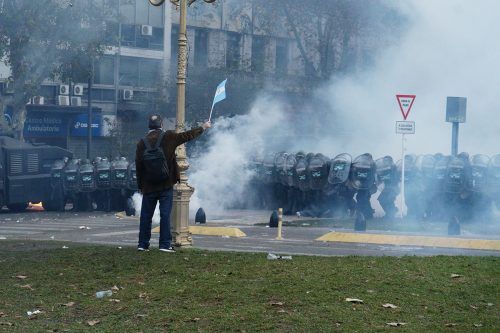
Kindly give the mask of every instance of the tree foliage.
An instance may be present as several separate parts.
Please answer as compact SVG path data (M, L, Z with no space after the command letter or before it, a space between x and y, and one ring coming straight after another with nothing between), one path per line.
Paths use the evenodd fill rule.
M10 79L14 92L11 98L5 104L11 105L13 110L13 129L22 136L26 111L25 105L31 97L37 95L43 81L47 79L54 79L58 78L62 80L84 78L91 75L91 59L100 56L105 50L103 39L106 28L106 23L113 19L114 13L110 1L99 0L19 0L2 0L0 11L0 57L10 69L12 74Z
M393 24L397 19L396 11L379 0L279 0L253 0L254 15L258 17L260 28L267 32L272 33L278 22L283 21L288 34L295 40L307 74L320 78L329 78L334 73L348 70L360 62L363 57L369 57L369 52L375 52L378 47L382 46L384 40L394 37Z

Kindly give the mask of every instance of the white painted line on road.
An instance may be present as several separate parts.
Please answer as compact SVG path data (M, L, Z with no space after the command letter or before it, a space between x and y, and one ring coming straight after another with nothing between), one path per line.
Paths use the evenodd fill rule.
M126 231L112 232L102 233L92 234L91 236L99 237L103 237L119 235L136 234L140 231L136 230L128 230Z

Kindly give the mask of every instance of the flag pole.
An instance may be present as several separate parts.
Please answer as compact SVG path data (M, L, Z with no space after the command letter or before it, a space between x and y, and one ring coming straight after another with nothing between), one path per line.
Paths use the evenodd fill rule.
M211 119L213 108L214 105L212 105L212 106L209 117L208 121L212 120Z

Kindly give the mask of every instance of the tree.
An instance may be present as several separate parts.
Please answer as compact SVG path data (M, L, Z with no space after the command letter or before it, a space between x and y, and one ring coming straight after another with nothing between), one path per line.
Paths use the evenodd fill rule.
M395 11L379 0L285 0L281 1L253 0L254 15L258 18L260 28L269 33L277 26L277 22L281 19L289 34L295 41L306 70L306 74L319 78L328 79L335 72L348 70L353 65L357 63L356 58L360 56L359 52L376 52L375 47L383 45L385 39L395 34L390 29L388 18L394 19ZM366 49L363 45L370 45L373 49ZM371 42L372 38L377 38L376 44Z
M88 77L91 73L90 66L92 59L102 55L105 49L103 38L107 26L106 21L112 20L114 15L112 4L109 0L77 0L73 3L69 0L2 0L0 10L0 57L10 68L12 75L10 79L14 92L11 98L7 102L13 109L12 129L22 138L22 134L26 115L26 104L31 97L37 95L43 81L47 79L60 79Z

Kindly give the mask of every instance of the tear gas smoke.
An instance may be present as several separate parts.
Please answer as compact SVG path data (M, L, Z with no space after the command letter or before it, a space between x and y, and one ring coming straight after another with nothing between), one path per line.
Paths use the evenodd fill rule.
M142 194L141 194L137 192L133 194L132 198L135 210L135 216L140 216L142 203ZM157 205L154 212L153 218L152 220L153 224L158 225L160 221L159 204L157 204Z
M268 97L261 97L256 102L248 115L238 116L231 118L220 118L215 122L214 127L210 130L209 147L206 151L202 151L190 161L193 172L190 176L190 183L195 184L196 190L191 202L191 209L197 209L201 206L212 212L222 210L238 202L244 194L248 181L252 175L251 171L245 170L245 166L250 156L260 151L273 148L273 143L269 141L274 134L276 126L284 120L284 115L280 104L275 103Z
M500 35L500 27L496 13L500 12L500 3L490 0L472 2L465 0L433 1L428 0L415 0L392 3L406 19L405 32L394 45L380 53L372 68L340 78L336 77L314 93L316 102L306 107L309 111L303 121L295 123L288 119L284 104L269 97L257 99L247 116L216 119L208 141L208 149L191 159L190 182L196 189L191 205L193 211L202 205L207 211L220 210L244 199L246 183L250 176L243 166L254 152L285 150L291 152L299 150L322 153L330 157L345 151L355 156L369 151L376 158L391 154L397 162L401 153L401 137L395 134L395 121L402 120L395 94L417 94L409 119L416 122L416 135L407 136L407 152L419 154L440 152L449 154L451 141L451 125L445 122L446 96L467 96L467 122L460 127L459 150L490 155L500 153L498 144L500 137L500 107L497 90L500 85L500 43L494 42L494 36ZM321 109L326 105L327 112Z

